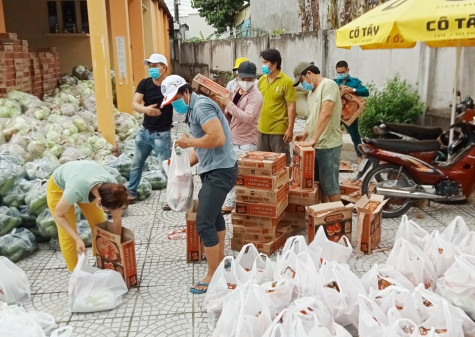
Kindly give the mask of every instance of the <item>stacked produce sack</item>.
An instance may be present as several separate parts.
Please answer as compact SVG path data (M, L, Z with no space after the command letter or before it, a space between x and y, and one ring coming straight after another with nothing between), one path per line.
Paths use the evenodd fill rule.
M56 168L69 161L84 159L94 160L104 165L115 177L118 182L126 184L129 177L134 150L134 138L141 122L142 114L131 115L114 110L117 143L121 156L115 157L112 153L113 147L97 130L97 121L94 90L94 84L89 73L84 67L79 66L74 68L75 75L85 79L83 81L67 74L60 79L60 85L51 96L45 96L43 101L35 96L15 90L8 93L7 97L0 99L0 242L12 244L8 247L1 244L0 253L16 261L30 254L36 247L38 242L51 240L52 247L58 248L56 225L46 203L46 189L47 181ZM138 196L141 201L149 196L152 190L167 187L160 170L161 163L152 155L147 161L143 178L138 189ZM78 221L83 220L80 213L77 209Z
M227 257L221 262L210 283L204 302L213 336L277 337L334 336L342 337L359 335L367 337L398 336L471 337L475 336L475 250L473 243L475 232L471 232L461 217L457 217L442 232L436 231L429 233L404 216L396 236L396 242L385 264L375 264L361 279L351 271L347 263L352 253L352 248L341 242L329 241L321 227L317 231L315 238L307 247L304 237L296 236L289 238L275 262L262 254L251 244L244 246L236 258Z

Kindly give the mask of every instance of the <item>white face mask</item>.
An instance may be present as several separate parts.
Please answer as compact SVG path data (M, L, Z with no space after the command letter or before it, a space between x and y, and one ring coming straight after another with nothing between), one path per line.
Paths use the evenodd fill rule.
M241 89L246 92L254 85L254 81L250 82L251 81L239 81L238 83Z

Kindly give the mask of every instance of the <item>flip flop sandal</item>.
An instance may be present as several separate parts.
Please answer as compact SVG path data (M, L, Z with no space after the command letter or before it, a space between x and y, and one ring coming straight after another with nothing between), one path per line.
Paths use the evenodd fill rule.
M193 287L190 287L190 292L193 294L205 294L207 292L207 288L205 289L197 289ZM209 283L205 283L197 282L195 286L204 286L208 287L209 285Z

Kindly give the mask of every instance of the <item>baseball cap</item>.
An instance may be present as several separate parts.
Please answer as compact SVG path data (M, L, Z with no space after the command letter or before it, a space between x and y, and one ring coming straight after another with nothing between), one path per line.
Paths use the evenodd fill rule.
M293 72L295 79L293 86L298 86L300 83L301 75L304 71L305 70L311 66L312 64L308 62L299 62L294 68Z
M257 72L256 66L254 63L247 61L245 61L240 64L238 68L238 75L240 78L244 78L248 77L251 78L256 78L256 70Z
M163 80L161 87L161 91L164 97L161 106L162 107L170 103L175 97L179 88L186 84L186 81L181 76L175 75L170 75Z
M162 63L166 65L168 68L168 63L166 57L161 54L151 54L149 58L143 61L144 65L149 65L149 63Z
M235 62L233 69L233 70L237 70L238 69L240 64L243 62L248 61L248 59L244 57L240 57L236 59Z

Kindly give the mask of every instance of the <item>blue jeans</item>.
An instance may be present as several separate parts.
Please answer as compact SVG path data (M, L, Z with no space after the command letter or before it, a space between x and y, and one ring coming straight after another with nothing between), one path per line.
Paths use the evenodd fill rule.
M141 179L145 162L152 150L156 153L155 154L159 160L160 164L165 160L170 158L171 154L171 148L172 144L171 139L171 131L159 132L150 132L141 126L135 138L135 150L127 189L132 196L136 196L138 187ZM164 181L167 179L162 166L161 169Z
M253 151L257 150L257 146L253 144L245 144L241 145L233 145L234 152L235 152L237 156L238 156L243 153L249 151ZM236 196L235 191L235 187L233 186L232 190L229 192L224 203L223 207L233 207L235 206Z
M314 175L316 182L318 179L323 196L340 195L339 186L339 167L342 145L334 148L328 149L315 149L315 168Z
M203 243L204 247L213 247L219 243L218 232L226 230L225 221L222 212L223 203L227 195L236 182L238 169L237 170L237 163L234 167L222 169L218 169L200 174L202 186L199 192L198 197L199 202L197 211L196 224L197 230Z

